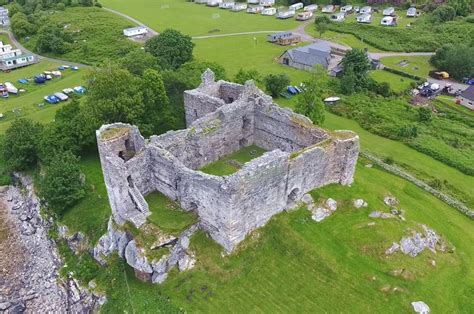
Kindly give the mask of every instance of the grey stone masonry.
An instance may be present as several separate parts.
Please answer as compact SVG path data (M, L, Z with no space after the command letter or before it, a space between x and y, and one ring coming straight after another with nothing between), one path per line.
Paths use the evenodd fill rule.
M121 225L128 221L140 228L150 213L143 196L157 190L179 203L183 209L194 212L198 215L201 227L229 253L253 230L264 225L272 216L296 205L304 194L316 188L333 183L347 185L352 182L359 151L359 138L355 133L348 131L329 132L314 126L308 118L276 104L250 81L243 85L215 80L213 71L207 70L202 77L202 83L198 88L185 92L184 97L187 129L170 132L144 140L136 126L119 123L102 126L97 132L97 138L104 177L115 223ZM247 163L236 173L222 177L202 173L200 168L253 143L269 151L265 154Z

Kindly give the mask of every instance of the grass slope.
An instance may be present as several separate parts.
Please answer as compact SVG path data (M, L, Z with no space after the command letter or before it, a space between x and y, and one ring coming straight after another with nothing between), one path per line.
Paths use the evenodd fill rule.
M157 31L160 32L168 28L176 29L188 35L194 36L257 31L269 31L286 30L296 28L299 23L293 19L285 20L277 19L271 16L264 16L246 13L245 11L241 12L233 12L217 8L213 8L182 0L106 0L100 2L105 6L124 13L136 19Z
M396 93L401 93L405 91L410 88L410 84L415 81L413 80L387 71L381 70L375 70L370 72L369 76L379 83L385 83L383 82L389 83L392 90Z
M18 116L24 116L39 122L48 122L53 120L55 113L61 105L52 105L46 104L41 108L37 105L44 102L44 96L61 91L65 88L71 88L78 85L84 84L85 69L80 69L79 71L65 70L61 78L56 78L43 84L37 84L31 81L26 84L17 83L18 79L27 78L32 78L36 75L46 71L56 70L60 64L48 61L42 61L38 63L27 67L14 70L8 73L0 72L0 82L12 82L18 89L22 88L27 91L16 96L12 95L7 99L0 99L1 111L5 117L0 122L0 134L5 132L10 125L12 120ZM16 109L16 113L12 112Z
M132 49L139 49L140 45L127 39L123 35L123 29L136 26L135 24L124 18L108 11L94 7L75 7L68 8L64 11L53 11L48 14L48 22L54 23L62 27L67 26L66 31L71 34L74 41L71 45L69 51L60 55L49 53L45 55L69 61L93 65L99 64L106 59L114 59L122 56L128 51ZM27 42L23 41L24 46L33 51L35 50L37 35L31 37Z
M421 77L427 77L429 72L435 68L431 66L429 62L430 56L396 56L394 57L386 57L380 59L381 63L390 68ZM404 66L398 65L402 61L408 61L408 64Z
M198 261L196 269L188 272L172 274L163 286L163 294L172 297L173 302L189 311L196 312L216 313L228 308L235 313L262 312L321 312L357 312L378 311L388 313L410 312L410 301L423 300L428 303L433 312L471 312L474 308L474 301L470 296L474 287L474 248L471 244L474 239L473 222L438 200L423 192L411 184L375 168L369 169L359 163L355 182L351 187L331 186L319 190L313 195L325 198L332 197L339 201L340 206L336 213L320 224L313 222L308 211L304 210L282 214L272 219L267 226L253 233L237 252L227 257L221 258L221 248L201 232L192 239L192 246L196 252ZM398 253L387 258L384 254L385 249L406 234L408 228L418 228L418 223L426 224L441 234L456 248L454 253L437 253L425 252L416 259ZM382 202L384 196L390 194L397 196L406 212L407 222L395 220L371 220L367 215L373 210L389 210ZM360 197L368 201L369 208L356 210L350 205L351 200ZM393 270L405 269L403 277L394 275ZM430 266L432 260L436 260L436 267ZM367 224L375 221L373 227Z
M264 154L267 151L255 145L250 145L252 146L245 147L236 152L224 157L217 161L211 163L201 168L200 171L210 174L220 176L224 176L229 175L236 172L241 168L236 165L242 165Z

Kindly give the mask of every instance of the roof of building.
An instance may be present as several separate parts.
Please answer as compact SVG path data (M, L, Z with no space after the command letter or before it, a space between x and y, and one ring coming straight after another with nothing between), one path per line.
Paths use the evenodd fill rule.
M288 53L294 62L309 66L313 66L316 64L320 64L328 66L331 52L331 47L329 43L322 41L309 45L288 50Z
M474 101L474 85L470 85L467 89L462 92L461 92L460 96L469 100Z
M129 28L124 29L124 31L132 31L146 29L146 27L144 26L139 26L135 27Z

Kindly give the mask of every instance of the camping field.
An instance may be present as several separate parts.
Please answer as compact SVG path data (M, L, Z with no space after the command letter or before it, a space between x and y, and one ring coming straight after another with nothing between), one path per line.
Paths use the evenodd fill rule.
M240 12L232 12L214 7L209 7L184 0L106 0L101 2L104 6L124 13L140 21L158 32L160 32L167 28L173 28L192 36L200 36L242 32L287 30L296 28L299 23L293 19L285 20L281 20L277 19L273 16L265 16L249 14L244 11Z
M5 116L0 122L0 134L4 133L14 118L18 116L22 116L27 117L39 122L48 122L53 120L56 111L61 105L54 105L46 104L43 98L50 94L61 91L65 88L71 88L79 85L84 84L84 76L87 70L82 68L77 71L68 70L62 71L62 78L53 78L52 80L40 85L30 81L26 84L21 84L17 81L24 78L30 79L44 71L49 71L56 70L60 64L44 60L38 63L30 66L14 70L8 73L0 73L0 82L11 82L19 89L25 89L25 92L21 93L17 96L13 95L6 99L0 99L0 111ZM37 106L44 103L44 107Z
M390 68L421 77L427 77L430 70L434 70L434 67L430 65L429 61L430 57L428 56L404 56L402 57L398 56L393 57L387 57L381 58L381 63Z

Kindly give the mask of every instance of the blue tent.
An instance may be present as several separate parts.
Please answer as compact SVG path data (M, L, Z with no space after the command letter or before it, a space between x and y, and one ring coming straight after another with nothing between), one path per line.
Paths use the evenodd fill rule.
M298 93L298 91L292 86L288 86L287 90L288 90L289 93L294 95Z
M50 96L46 96L45 99L48 103L52 104L56 104L60 102L60 99L54 95L48 95Z
M34 77L34 82L38 84L44 84L46 82L46 78L42 75L39 75Z
M19 79L18 82L22 84L27 84L28 82L28 80L26 79Z

